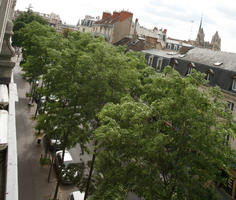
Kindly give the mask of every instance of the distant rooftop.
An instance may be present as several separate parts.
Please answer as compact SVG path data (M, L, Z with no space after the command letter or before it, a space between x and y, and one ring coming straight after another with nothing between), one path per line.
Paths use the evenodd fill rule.
M180 54L179 54L176 52L165 51L161 50L153 49L149 49L147 50L143 50L142 52L150 54L159 56L168 58L179 57Z
M232 53L220 51L215 51L207 49L199 48L194 47L196 48L189 50L185 57L182 59L186 60L190 60L193 62L199 63L214 67L221 68L227 70L236 72L236 53Z

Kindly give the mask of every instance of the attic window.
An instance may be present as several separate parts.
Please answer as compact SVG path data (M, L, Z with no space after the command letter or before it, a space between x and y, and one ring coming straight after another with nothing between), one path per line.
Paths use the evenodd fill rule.
M189 63L187 72L186 76L187 74L191 74L192 73L192 69L195 68L196 68L194 63L192 62L190 63Z
M215 66L219 66L223 64L223 62L215 62L214 64Z
M148 60L148 66L152 66L153 61L153 57L155 56L151 55Z
M236 76L233 80L232 86L232 90L235 91L236 91Z
M214 74L214 71L211 69L210 68L207 72L206 80L209 82L210 81L210 77Z

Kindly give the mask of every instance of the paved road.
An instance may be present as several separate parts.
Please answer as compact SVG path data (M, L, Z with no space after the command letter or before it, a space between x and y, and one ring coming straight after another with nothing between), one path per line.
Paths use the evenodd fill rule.
M49 170L49 166L41 166L39 162L41 154L44 154L43 145L38 145L35 138L34 133L34 128L33 128L35 124L31 117L34 114L35 108L27 105L28 102L25 96L26 91L29 91L29 87L28 83L21 78L21 72L18 63L14 69L14 79L17 84L18 91L19 101L16 105L16 121L17 139L18 161L18 167L19 189L19 200L47 200L53 196L55 188L56 180L54 172L50 183L47 182L47 178ZM67 199L68 193L72 191L76 190L76 188L70 186L68 187L61 187L59 191L59 199L62 200Z

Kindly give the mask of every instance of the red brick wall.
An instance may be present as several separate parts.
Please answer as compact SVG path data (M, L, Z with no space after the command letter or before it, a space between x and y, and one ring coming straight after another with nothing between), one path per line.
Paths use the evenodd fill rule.
M120 21L122 21L128 18L133 16L133 14L127 11L121 11L120 14Z

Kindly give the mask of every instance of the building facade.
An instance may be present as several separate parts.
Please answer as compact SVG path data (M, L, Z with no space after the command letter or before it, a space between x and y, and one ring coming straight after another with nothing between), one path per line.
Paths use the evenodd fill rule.
M102 19L94 23L93 30L94 36L101 35L104 37L106 41L112 44L113 44L130 35L131 27L132 23L133 13L124 10L119 12L114 11L113 14L112 14L108 12L103 12Z
M14 55L14 50L11 45L11 37L13 33L12 31L13 25L12 21L14 8L17 0L1 0L0 3L0 84L7 90L6 94L7 102L5 102L5 106L0 106L0 166L0 199L9 200L18 200L18 176L17 159L16 136L15 111L15 101L17 101L17 94L16 85L13 80L13 74L12 70L15 64L12 60L12 58Z
M80 24L78 24L78 31L83 32L92 33L93 31L94 22L95 24L98 20L99 21L100 18L99 17L95 17L97 18L87 15L86 15L84 19L82 19Z

